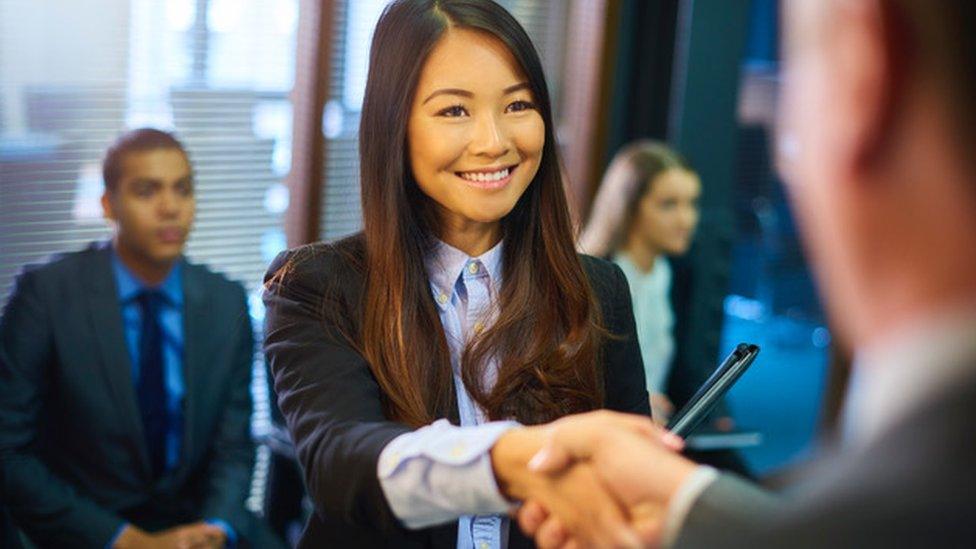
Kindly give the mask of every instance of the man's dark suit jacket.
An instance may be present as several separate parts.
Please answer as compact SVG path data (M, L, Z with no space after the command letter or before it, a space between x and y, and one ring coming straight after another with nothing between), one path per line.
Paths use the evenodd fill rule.
M42 266L27 269L21 274L0 321L0 493L16 523L39 547L104 547L126 521L153 530L210 517L226 520L242 538L247 538L253 523L243 505L249 486L254 452L250 437L251 402L249 385L253 360L253 338L243 287L199 266L185 264L183 269L185 357L184 433L178 467L173 472L153 483L138 409L109 247L102 242L77 253L65 254Z
M265 353L274 376L278 401L294 441L310 496L316 508L301 539L301 547L347 547L454 548L457 542L457 522L438 527L412 531L404 529L390 509L377 478L377 462L382 449L396 436L411 431L407 426L389 421L382 411L380 389L364 359L347 342L323 313L325 307L338 308L344 318L359 318L364 277L354 263L365 253L361 234L334 244L313 244L281 254L270 267L266 279ZM650 415L640 351L634 334L634 323L628 286L620 268L602 260L582 255L583 265L598 299L607 329L623 337L607 342L603 350L606 407L615 410ZM509 540L510 548L533 546L513 524ZM326 281L338 282L343 294L325 302Z
M804 548L961 548L976 547L976 357L972 358L969 378L919 404L906 417L891 426L863 448L822 459L785 498L775 497L729 475L723 475L703 492L690 509L674 548Z

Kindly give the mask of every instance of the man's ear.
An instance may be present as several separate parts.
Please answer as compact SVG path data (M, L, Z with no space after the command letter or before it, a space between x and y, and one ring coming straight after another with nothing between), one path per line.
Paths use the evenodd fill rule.
M831 46L837 91L837 108L842 110L842 127L839 137L853 169L867 168L888 152L887 147L898 118L905 89L905 76L910 63L906 29L903 16L895 2L887 0L865 0L856 2L839 2L833 33L836 42Z
M106 189L101 196L100 200L103 211L103 217L108 220L115 221L116 217L113 206L112 201L112 192Z

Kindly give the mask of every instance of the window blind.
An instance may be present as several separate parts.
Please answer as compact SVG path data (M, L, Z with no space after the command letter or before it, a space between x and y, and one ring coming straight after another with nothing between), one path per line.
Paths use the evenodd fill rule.
M261 279L268 263L285 245L283 217L289 198L282 181L290 165L292 116L288 93L293 89L298 0L88 0L82 3L59 0L0 0L0 294L5 304L17 273L25 264L42 262L53 253L82 249L89 241L108 238L111 232L102 216L99 200L103 187L100 163L105 149L125 129L147 126L173 131L186 147L196 176L197 218L186 249L187 257L244 284L257 338L262 333ZM269 405L263 357L256 352L252 390L256 402L252 426L259 435L269 427ZM259 452L248 507L260 511L269 453L263 445Z
M250 293L256 296L266 264L284 245L282 218L289 196L281 183L290 159L291 111L287 95L293 85L296 0L92 0L83 3L52 0L0 0L0 271L0 291L6 300L15 275L24 264L44 261L52 253L79 249L91 240L105 238L110 234L98 201L102 188L100 162L105 149L124 129L148 125L174 131L188 149L195 175L198 215L187 248L188 257L243 283Z

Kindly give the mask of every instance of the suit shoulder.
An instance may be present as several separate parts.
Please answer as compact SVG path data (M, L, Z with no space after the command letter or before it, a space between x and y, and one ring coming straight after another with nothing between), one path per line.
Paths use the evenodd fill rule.
M26 272L38 273L39 276L62 275L76 274L78 268L96 256L101 250L93 244L85 249L67 252L60 252L50 255L43 262L28 264L24 266L23 271Z
M580 261L589 277L599 277L612 279L616 277L616 272L619 268L611 262L605 259L585 254L578 254Z
M43 262L30 263L23 266L17 275L18 279L31 279L48 283L63 280L77 281L79 272L100 253L104 253L99 243L93 243L84 249L70 252L61 252L50 255Z
M270 265L264 277L265 287L299 285L311 287L320 287L326 280L339 281L354 281L362 278L365 267L365 244L361 232L334 242L318 242L304 245L281 252Z
M584 254L579 254L579 258L589 281L598 298L602 301L610 299L616 291L616 286L619 280L622 275L618 266L608 260Z
M194 280L200 281L210 291L219 293L234 294L243 294L247 292L239 281L232 280L222 273L213 270L208 266L204 264L198 264L185 261L183 266Z

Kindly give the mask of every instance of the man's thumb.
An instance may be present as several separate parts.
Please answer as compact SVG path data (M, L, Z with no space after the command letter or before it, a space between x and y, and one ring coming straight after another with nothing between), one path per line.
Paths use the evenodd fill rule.
M571 456L564 450L558 447L550 440L528 461L528 470L538 473L555 473L564 469L570 465L572 461Z

